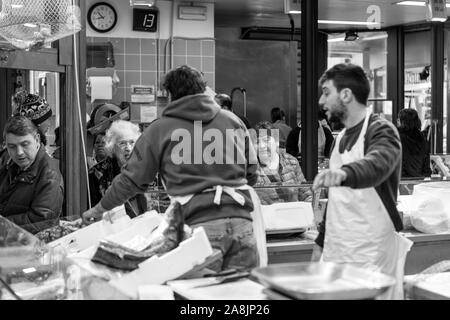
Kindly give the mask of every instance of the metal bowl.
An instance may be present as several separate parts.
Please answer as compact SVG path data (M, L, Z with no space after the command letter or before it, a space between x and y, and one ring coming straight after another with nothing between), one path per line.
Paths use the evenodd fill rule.
M298 263L276 264L261 268L257 268L252 271L252 275L256 277L266 288L273 289L290 297L295 299L312 300L343 300L372 299L383 293L396 283L394 278L378 272L364 269L348 264L337 264L329 262L306 262L304 263Z

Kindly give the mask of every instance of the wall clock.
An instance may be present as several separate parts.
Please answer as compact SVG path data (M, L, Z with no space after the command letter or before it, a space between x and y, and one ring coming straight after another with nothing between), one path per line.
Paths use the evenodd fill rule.
M92 5L88 11L87 18L89 24L92 29L98 32L103 33L108 32L114 28L117 22L117 12L111 4L104 2L99 2Z

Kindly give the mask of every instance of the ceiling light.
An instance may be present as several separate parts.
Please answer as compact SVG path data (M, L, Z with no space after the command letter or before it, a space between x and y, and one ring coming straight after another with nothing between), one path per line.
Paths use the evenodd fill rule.
M21 4L11 4L11 8L16 9L24 8L23 7L23 5Z
M403 1L395 3L397 5L414 6L425 6L426 2L424 1ZM450 8L450 3L446 3L446 7L449 8Z
M130 5L131 7L138 6L145 6L152 7L154 5L154 1L152 0L130 0Z
M32 23L24 23L23 25L26 27L33 28L37 28L37 25Z
M423 1L403 1L395 3L397 5L414 6L425 6L425 2Z
M331 42L340 42L345 40L345 39L344 37L341 37L337 38L329 39L326 41Z
M358 21L350 21L332 20L318 20L318 23L323 24L336 24L355 25L377 25L380 24L376 22Z
M388 37L387 34L383 34L385 35L376 35L362 38L361 40L366 41L373 40L384 39Z

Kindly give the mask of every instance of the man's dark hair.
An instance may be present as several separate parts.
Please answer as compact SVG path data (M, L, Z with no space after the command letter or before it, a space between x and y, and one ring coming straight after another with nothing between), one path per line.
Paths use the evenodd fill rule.
M230 97L226 94L222 94L217 94L215 97L216 102L223 108L232 111L232 101Z
M28 118L24 116L14 116L9 119L4 128L3 133L3 139L5 139L7 134L12 134L18 136L25 136L29 134L33 135L39 132L38 129L34 123Z
M203 93L206 89L206 81L204 81L202 74L195 68L185 65L179 67L168 72L164 78L163 87L170 93L172 101L177 100L185 96Z
M285 118L285 114L283 110L277 107L273 108L272 107L271 114L271 119L272 123L273 123L279 120L283 120Z
M321 87L325 81L332 80L334 85L339 93L343 88L349 88L352 92L358 102L365 105L367 104L367 100L370 92L370 85L366 75L363 69L359 66L352 64L337 64L331 68L326 71L321 77L319 81Z
M406 130L413 130L415 129L420 131L421 127L421 122L418 116L418 114L416 110L412 109L402 109L399 113L398 117L400 121L400 128L404 128Z

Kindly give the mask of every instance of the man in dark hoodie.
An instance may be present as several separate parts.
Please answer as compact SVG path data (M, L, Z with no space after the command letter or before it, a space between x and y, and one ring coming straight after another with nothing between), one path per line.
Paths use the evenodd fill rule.
M241 269L250 269L258 265L258 255L252 223L253 204L248 185L254 185L257 180L257 162L254 148L250 141L247 129L235 114L221 109L210 95L205 94L206 84L200 72L188 66L182 66L168 72L163 85L170 95L171 102L164 110L161 118L151 123L138 140L130 158L98 204L83 214L83 221L99 220L104 212L122 204L137 193L145 191L158 172L172 201L181 203L185 223L193 227L203 225L213 248L222 251L222 258L210 267L216 271L230 268ZM236 132L243 133L242 139L234 139Z

